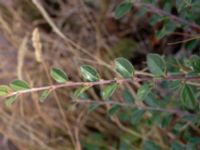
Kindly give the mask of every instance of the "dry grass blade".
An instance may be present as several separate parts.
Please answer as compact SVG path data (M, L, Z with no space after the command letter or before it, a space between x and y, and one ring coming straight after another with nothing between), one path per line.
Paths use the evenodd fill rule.
M35 50L35 55L36 61L40 63L41 61L42 63L42 46L41 39L40 35L39 30L38 28L35 28L32 33L32 43Z

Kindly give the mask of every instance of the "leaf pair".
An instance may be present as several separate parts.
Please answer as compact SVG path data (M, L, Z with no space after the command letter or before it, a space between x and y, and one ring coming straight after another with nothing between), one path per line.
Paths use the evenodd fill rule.
M121 76L125 78L129 78L133 76L134 72L134 68L130 62L126 59L121 57L115 59L115 68L116 72L118 72ZM92 82L97 81L101 78L100 77L98 73L95 68L92 67L88 65L84 65L80 67L80 71L82 75L84 78L85 79Z
M166 63L163 57L162 57L158 54L157 54L152 53L147 55L147 65L151 73L152 73L156 76L164 76L166 73L166 68L167 70ZM121 57L116 59L115 60L116 71L125 78L129 78L133 76L134 75L134 71L135 71L133 66L132 65L127 59Z
M133 77L134 73L134 68L130 62L126 59L121 57L115 59L115 68L116 72L118 72L121 76L125 78L129 78ZM85 79L89 81L97 81L101 78L100 77L97 71L92 67L88 65L82 65L80 69L81 73L84 78ZM102 98L105 100L109 99L113 94L117 88L118 86L118 84L116 83L111 83L111 84L105 87L102 92ZM89 88L85 87L86 86L80 88L75 91L75 96L80 95L80 94Z
M67 81L68 79L68 78L65 72L58 68L53 68L50 73L51 77L59 83L63 83ZM14 81L10 83L10 87L15 91L20 91L29 89L29 85L25 81L21 80L14 80ZM44 102L44 101L48 96L50 94L50 90L47 90L43 91L40 97L40 101L43 102ZM5 101L6 106L8 106L12 104L16 99L16 96L13 96L9 98ZM8 90L7 90L8 88L4 86L1 86L0 89L0 94L3 95L8 94Z
M20 91L29 89L29 86L25 81L21 80L15 80L11 82L9 86L5 86L5 85L0 86L0 96L5 96L9 94L9 91L13 90L17 92ZM17 94L15 95L10 97L5 100L5 104L8 108L11 104L13 104L17 98L18 95Z

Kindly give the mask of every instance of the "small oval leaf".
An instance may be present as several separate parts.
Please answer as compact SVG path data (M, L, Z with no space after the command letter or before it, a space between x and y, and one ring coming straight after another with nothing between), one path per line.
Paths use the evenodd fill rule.
M100 105L96 103L94 103L90 105L88 109L88 113L89 113L97 109Z
M16 91L26 90L30 88L29 87L27 83L25 81L21 80L15 80L11 82L10 85L11 88Z
M47 98L49 95L51 91L49 90L44 90L41 95L39 99L41 101L39 102L44 102Z
M165 75L166 69L166 64L164 60L160 55L156 54L151 53L153 54L148 54L147 59L147 64L150 71L152 73L157 76L161 76Z
M100 77L98 73L95 68L91 67L93 66L86 65L84 65L80 67L80 71L85 80L91 81L92 82L97 81L101 78Z
M143 84L138 90L137 93L137 98L140 100L144 100L146 97L150 92L152 88L152 85L148 83Z
M194 109L196 106L196 100L193 92L191 87L189 85L185 85L182 90L181 93L181 98L183 106L190 109Z
M195 72L200 73L200 57L196 55L193 55L191 59L191 63L192 67Z
M113 94L117 88L118 86L118 84L117 83L113 83L109 85L104 88L102 92L102 97L104 100L108 100Z
M115 61L115 69L119 74L125 78L131 78L134 74L134 70L135 72L133 65L126 59L122 57L118 57L120 58L116 58Z
M77 88L74 93L73 95L76 99L78 97L91 87L92 86L82 86L78 88Z
M59 83L65 83L68 79L68 77L66 73L62 70L58 68L52 68L50 74L53 79Z
M125 102L130 103L128 104L134 103L135 100L132 94L128 88L125 88L124 92L123 93L123 98Z
M143 109L135 109L132 113L131 117L132 115L131 120L131 122L133 125L138 124L141 120L145 112Z
M111 116L118 112L120 110L121 106L117 104L115 105L114 105L109 109L107 113L108 113L109 116Z
M121 2L123 3L119 4L115 10L115 18L118 19L122 17L130 11L132 7L132 3L130 2Z
M6 107L10 107L16 100L17 99L17 95L13 96L12 96L6 99L5 101L5 105Z
M0 88L0 96L4 96L8 94L8 91L9 87L5 85L1 85Z

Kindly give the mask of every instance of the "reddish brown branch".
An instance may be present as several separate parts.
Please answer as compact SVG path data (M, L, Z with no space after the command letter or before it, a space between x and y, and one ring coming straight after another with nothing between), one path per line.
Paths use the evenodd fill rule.
M188 25L190 28L191 26L191 29L196 31L196 32L200 33L200 25L196 24L197 23L191 22L189 21L174 15L160 9L150 4L140 3L134 2L134 6L139 8L142 7L146 7L148 11L159 15L162 16L167 16L172 20L177 23L182 23ZM188 27L187 30L190 30Z
M166 80L171 81L178 80L188 82L186 81L200 80L200 76L186 77L188 76L180 75L172 75L174 76L162 77L157 78L155 77L133 77L133 79L124 79L102 80L94 82L75 82L69 81L63 84L59 84L46 86L42 87L38 87L25 90L17 91L9 94L5 97L8 97L16 95L28 93L41 91L48 90L55 90L60 88L69 87L86 86L91 86L100 85L109 84L113 82L116 82L120 84L137 81L137 82L148 81L161 81Z

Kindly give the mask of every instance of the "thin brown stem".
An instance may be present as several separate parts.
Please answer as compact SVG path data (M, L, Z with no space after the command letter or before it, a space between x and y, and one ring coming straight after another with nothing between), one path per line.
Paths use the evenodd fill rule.
M100 85L109 84L113 82L116 82L120 84L137 81L137 82L148 81L161 81L165 80L172 81L178 80L186 82L195 80L195 81L200 79L200 76L194 76L188 77L184 75L171 75L173 76L163 77L144 77L133 77L133 79L118 79L106 80L102 80L94 82L77 82L69 81L63 84L50 85L48 86L32 88L30 89L13 92L7 95L6 97L8 97L16 95L28 93L41 91L48 90L54 90L66 87L71 87L84 86L91 86ZM189 82L189 84L192 84L194 82Z

